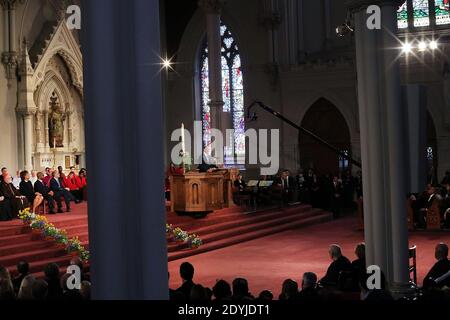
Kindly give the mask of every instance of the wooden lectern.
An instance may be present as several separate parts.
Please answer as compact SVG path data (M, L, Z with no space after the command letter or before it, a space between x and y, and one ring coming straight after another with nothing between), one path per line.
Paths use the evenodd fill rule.
M214 172L210 173L189 172L181 175L174 175L170 176L171 195L171 212L185 212L190 213L214 211L233 206L233 195L232 191L233 181L235 181L239 172L237 169L220 169Z

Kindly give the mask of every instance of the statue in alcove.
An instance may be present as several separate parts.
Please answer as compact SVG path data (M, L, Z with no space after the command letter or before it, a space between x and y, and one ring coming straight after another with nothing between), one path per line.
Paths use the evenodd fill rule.
M64 148L64 124L66 117L65 113L55 93L53 91L50 104L50 112L48 122L49 120L49 143L51 148Z

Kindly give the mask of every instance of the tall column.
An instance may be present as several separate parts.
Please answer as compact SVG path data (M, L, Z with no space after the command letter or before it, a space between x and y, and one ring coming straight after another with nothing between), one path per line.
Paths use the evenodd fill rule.
M28 113L23 115L24 127L24 169L30 171L33 169L32 157L33 135L33 119L34 115L30 113Z
M363 175L366 253L368 265L378 265L384 272L394 293L401 295L408 292L409 273L408 268L408 235L407 231L406 196L407 170L404 143L406 136L404 113L402 108L399 64L397 60L398 51L394 49L398 46L395 36L397 32L396 10L400 0L353 0L347 2L355 17L355 33L358 78L358 88L361 137L361 153L363 168ZM369 30L366 23L369 17L366 11L367 7L374 4L379 5L381 9L382 30Z
M209 86L210 109L211 117L211 124L213 128L220 129L224 133L227 128L231 127L231 120L228 114L223 113L224 102L223 99L222 75L221 58L222 60L221 47L221 36L220 32L221 16L221 11L224 4L225 0L199 0L198 5L205 12L206 18L206 31L208 47Z
M165 220L163 144L163 121L161 97L159 0L82 0L82 39L84 66L85 113L87 164L89 171L89 234L91 257L92 294L94 299L152 299L161 300L168 299L167 246L165 232ZM152 189L141 187L149 181L155 182ZM106 172L122 173L125 167L126 175L105 175ZM129 180L129 175L133 176L133 184Z

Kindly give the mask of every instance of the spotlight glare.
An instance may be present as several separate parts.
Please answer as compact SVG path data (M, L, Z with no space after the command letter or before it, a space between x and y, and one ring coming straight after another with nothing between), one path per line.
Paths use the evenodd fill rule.
M162 62L162 66L166 69L170 69L172 67L172 63L170 59L163 59Z
M438 44L437 41L433 40L434 41L431 41L429 45L430 49L435 50L438 48Z
M421 51L425 51L427 48L427 43L425 41L421 41L418 46L420 52Z
M404 44L403 42L402 49L403 53L407 53L406 54L411 52L412 50L412 45L410 43L406 42Z

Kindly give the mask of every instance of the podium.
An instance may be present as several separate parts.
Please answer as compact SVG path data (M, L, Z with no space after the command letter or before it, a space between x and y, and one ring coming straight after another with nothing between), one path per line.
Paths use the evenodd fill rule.
M237 177L239 169L220 169L211 173L190 172L180 175L174 175L170 176L171 201L171 211L176 212L197 213L214 211L233 206L233 182Z

